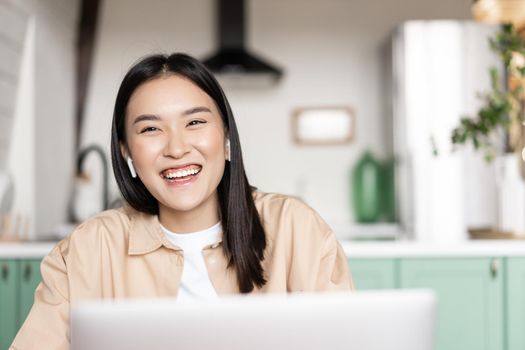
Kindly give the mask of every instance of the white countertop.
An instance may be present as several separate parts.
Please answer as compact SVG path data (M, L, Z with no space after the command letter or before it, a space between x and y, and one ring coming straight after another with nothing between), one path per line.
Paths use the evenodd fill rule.
M505 257L525 257L525 241L519 240L475 240L462 243L448 244L438 244L404 241L392 242L394 241L376 242L353 242L345 241L341 242L346 255L351 258L387 258L404 257L408 258L413 257Z
M0 242L0 258L41 258L48 254L56 244L58 242L24 242L22 243Z
M464 243L448 244L435 244L405 241L364 242L348 241L342 241L341 243L347 256L351 258L371 258L422 257L525 257L525 241L517 240L480 240L478 241L468 241ZM42 242L28 243L0 243L0 258L40 258L48 254L57 242Z

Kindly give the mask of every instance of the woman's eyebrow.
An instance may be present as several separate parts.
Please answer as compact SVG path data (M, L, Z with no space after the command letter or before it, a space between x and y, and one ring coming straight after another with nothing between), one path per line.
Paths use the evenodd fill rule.
M135 124L144 121L157 121L161 118L155 115L138 115L140 116L136 117L133 123Z
M208 108L204 106L197 106L199 107L194 107L184 111L184 112L181 114L185 116L190 115L195 113L206 112L211 113L211 110Z

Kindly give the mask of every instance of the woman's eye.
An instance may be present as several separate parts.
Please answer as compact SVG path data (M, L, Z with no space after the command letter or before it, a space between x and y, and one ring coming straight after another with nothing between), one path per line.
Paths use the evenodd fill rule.
M140 132L140 133L144 133L151 132L159 130L158 128L154 127L145 127L147 128L143 128Z
M198 120L193 120L189 122L188 125L188 126L192 126L200 124L204 124L205 122L206 121Z

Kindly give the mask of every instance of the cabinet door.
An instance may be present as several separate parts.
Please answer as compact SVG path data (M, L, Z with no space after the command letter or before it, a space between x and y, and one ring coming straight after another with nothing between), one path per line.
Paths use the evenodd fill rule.
M502 259L495 258L455 259L402 259L400 263L400 280L401 288L430 288L436 291L438 299L436 339L435 344L435 350L500 350L504 349L503 326L503 277Z
M382 289L392 289L398 287L397 278L397 260L393 259L379 259L357 258L351 258L349 261L349 265L355 285L357 290Z
M25 320L33 304L34 298L34 293L37 286L41 282L40 265L41 259L31 259L29 260L24 260L20 261L20 296L18 313L19 315L19 320L18 327L20 327Z
M506 307L507 315L507 328L508 350L521 350L525 349L525 258L508 258L506 262L507 264L507 280L506 291L507 303Z
M17 332L18 318L18 278L19 272L17 260L0 260L0 350L7 350Z

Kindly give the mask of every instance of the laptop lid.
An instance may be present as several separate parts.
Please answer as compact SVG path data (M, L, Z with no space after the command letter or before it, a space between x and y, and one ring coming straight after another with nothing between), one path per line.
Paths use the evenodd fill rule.
M223 298L217 302L178 304L175 299L131 300L96 302L86 302L73 306L71 316L71 350L116 350L120 349L133 350L143 349L214 350L264 350L275 349L298 350L340 349L393 350L432 350L436 298L433 292L424 290L399 290L347 293L236 296Z

